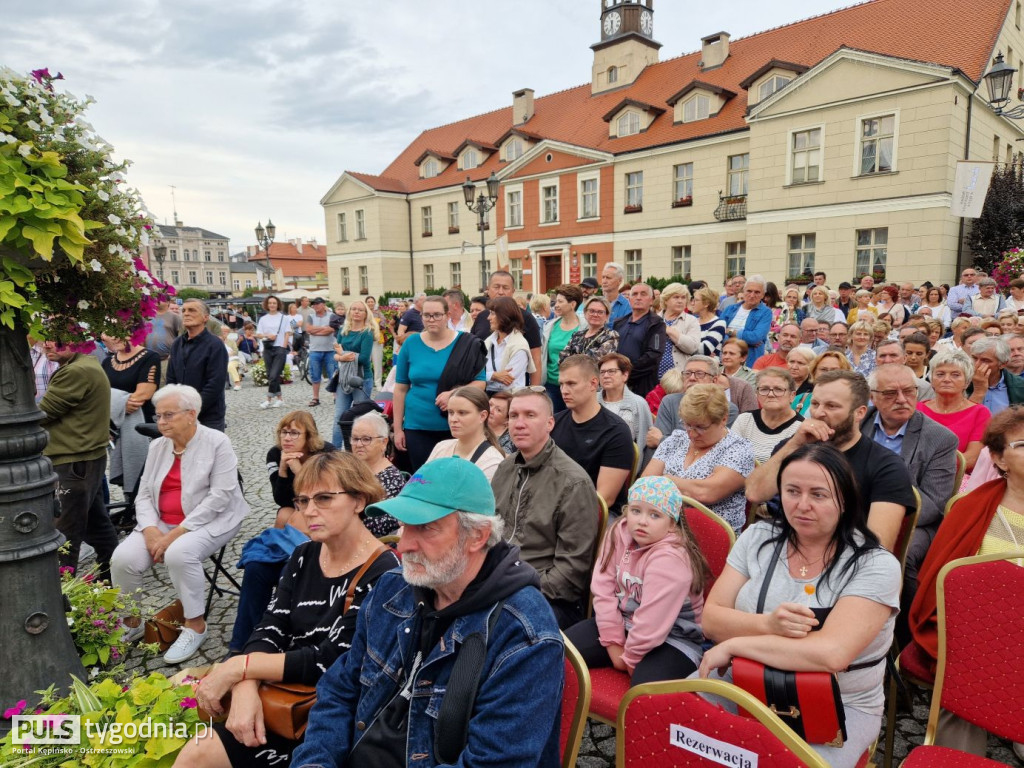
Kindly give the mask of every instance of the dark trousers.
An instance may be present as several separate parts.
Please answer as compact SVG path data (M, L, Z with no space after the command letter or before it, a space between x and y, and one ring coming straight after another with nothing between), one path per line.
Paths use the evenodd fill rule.
M690 676L697 668L693 661L679 650L667 644L663 644L647 653L635 668L631 677L631 687L650 682L684 679ZM592 618L579 623L564 632L568 638L580 653L589 668L610 667L612 663L605 647L600 644L596 620Z
M427 460L434 447L442 440L451 439L450 431L412 430L408 428L405 432L407 450L412 474L416 472Z
M244 567L242 585L238 602L238 610L229 645L230 651L241 651L258 623L262 620L287 560L283 560L275 563L249 562Z
M557 414L567 409L560 392L560 388L558 384L549 384L544 385L547 392L552 401L553 405L554 413Z
M117 532L111 521L103 500L103 484L107 460L105 455L97 459L71 462L55 466L54 470L58 477L58 497L60 505L60 515L55 522L57 528L67 539L70 544L68 552L59 556L61 566L69 566L77 569L81 544L83 540L95 549L100 571L100 578L110 580L109 565L111 556L118 543Z
M281 377L287 358L287 350L283 347L274 346L269 348L265 349L263 356L265 362L268 381L268 394L271 396L280 396L281 392Z
M548 599L549 604L556 619L558 625L561 630L566 630L582 621L584 614L580 601L572 602L565 600L556 600Z

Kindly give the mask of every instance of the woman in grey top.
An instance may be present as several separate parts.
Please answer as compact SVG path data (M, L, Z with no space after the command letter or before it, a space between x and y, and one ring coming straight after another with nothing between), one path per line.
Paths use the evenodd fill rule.
M804 445L782 462L778 481L784 514L781 520L758 522L739 537L704 606L703 627L706 635L718 644L705 653L700 670L702 678L729 666L734 656L745 657L783 670L836 672L846 717L847 739L842 747L811 745L833 766L852 768L878 735L883 711L884 659L892 641L894 624L899 605L901 577L899 562L880 545L859 514L858 492L850 466L841 452L824 442Z
M599 403L622 418L630 429L633 440L636 445L639 456L643 456L647 432L653 425L653 419L650 408L645 399L630 391L626 384L632 365L629 358L619 353L611 353L599 359L600 383L601 389L598 395Z

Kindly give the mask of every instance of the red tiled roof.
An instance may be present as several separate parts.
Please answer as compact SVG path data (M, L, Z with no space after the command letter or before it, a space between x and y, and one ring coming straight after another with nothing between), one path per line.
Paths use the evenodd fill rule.
M535 99L535 116L515 128L533 135L616 154L744 129L748 98L741 84L766 64L777 59L810 68L843 47L951 67L980 82L1012 0L979 0L965 5L961 0L868 0L870 1L731 41L729 58L716 70L699 70L700 51L648 66L631 86L592 96L590 83ZM420 179L415 163L429 147L450 154L469 137L495 145L508 136L514 120L512 106L424 131L378 176L355 173L350 174L379 191L413 192L461 184L464 173L452 165L435 178ZM602 116L625 99L652 105L664 104L683 87L697 79L717 88L737 92L717 114L706 120L674 125L671 114L658 116L644 133L611 139ZM499 154L493 154L468 174L476 181L503 167Z

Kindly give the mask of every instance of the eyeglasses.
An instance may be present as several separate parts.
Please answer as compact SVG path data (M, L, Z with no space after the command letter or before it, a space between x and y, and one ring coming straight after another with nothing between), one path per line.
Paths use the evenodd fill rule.
M293 505L296 510L300 512L304 512L308 506L311 500L315 503L316 507L322 509L330 506L335 496L344 495L350 495L349 491L336 491L334 492L322 492L315 494L311 497L307 496L298 496L293 498Z
M423 313L422 316L423 320L435 321L445 317L445 313Z
M187 412L184 410L178 410L176 411L172 411L160 413L155 413L154 416L156 422L159 422L163 420L169 420L173 417L181 413Z
M689 434L694 434L698 436L702 436L715 426L713 425L700 426L684 424L681 428Z
M682 375L686 378L691 378L699 380L711 379L715 378L713 374L709 372L703 371L685 370Z
M303 435L303 431L291 430L281 430L280 435L282 437L293 438L297 438Z
M617 367L613 368L607 369L601 369L599 373L602 376L610 375L618 373L621 373L620 369Z
M351 444L356 445L370 445L373 441L387 439L380 436L374 436L372 437L351 437L350 440Z
M585 314L590 315L599 316L603 316L608 314L606 310L602 306L597 308L590 308L586 310Z
M895 401L901 393L906 400L916 399L918 390L916 386L897 390L871 390L872 394L878 399L886 401Z
M759 387L755 390L757 394L764 397L779 397L784 395L790 390L778 387Z
M1012 449L1016 449L1024 447L1024 440L1018 440L1007 443L1007 447Z

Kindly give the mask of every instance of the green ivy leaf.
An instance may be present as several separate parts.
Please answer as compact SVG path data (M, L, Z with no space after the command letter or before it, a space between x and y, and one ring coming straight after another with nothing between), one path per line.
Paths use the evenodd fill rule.
M31 242L36 253L48 260L52 257L53 243L60 231L51 231L47 228L42 228L35 226L27 225L22 228L21 235Z

